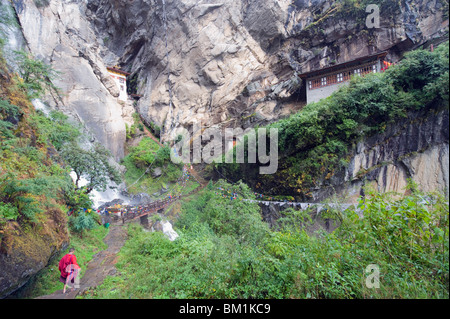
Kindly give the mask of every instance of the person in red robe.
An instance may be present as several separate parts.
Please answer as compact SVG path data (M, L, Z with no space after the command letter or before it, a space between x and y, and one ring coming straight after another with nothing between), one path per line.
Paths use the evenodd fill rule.
M77 263L77 260L75 254L75 249L70 247L68 255L67 253L60 261L59 264L59 271L61 272L60 281L60 282L64 283L64 287L63 292L64 294L69 283L70 283L74 284L77 276L79 272L80 267Z

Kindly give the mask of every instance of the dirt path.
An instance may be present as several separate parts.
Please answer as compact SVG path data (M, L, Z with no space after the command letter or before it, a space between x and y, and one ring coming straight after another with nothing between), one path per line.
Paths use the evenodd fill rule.
M127 225L112 224L109 233L104 240L108 247L106 250L100 252L93 256L93 258L89 263L86 269L82 270L84 274L80 282L80 289L77 289L73 292L67 292L63 295L62 290L60 290L50 295L36 298L37 299L75 299L80 294L84 293L84 292L101 284L106 277L115 275L116 271L115 265L118 259L117 254L125 243L127 238Z

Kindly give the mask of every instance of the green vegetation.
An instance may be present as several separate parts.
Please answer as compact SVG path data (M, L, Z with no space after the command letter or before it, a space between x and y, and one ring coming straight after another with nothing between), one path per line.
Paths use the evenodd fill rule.
M23 88L27 92L29 99L34 99L42 96L45 92L58 93L58 89L52 82L59 74L50 66L41 61L36 59L29 54L23 51L16 51L16 61L20 68L20 75L22 79L19 83L19 87Z
M49 5L50 1L51 0L34 0L34 2L37 8L47 7Z
M104 189L109 178L118 180L117 172L108 164L108 152L99 145L87 153L76 145L81 136L79 128L70 123L68 117L60 112L52 111L48 117L35 109L30 100L48 92L55 93L56 89L51 82L56 73L51 67L22 52L18 52L17 61L21 69L20 76L10 73L0 50L0 245L5 248L11 244L18 253L28 253L30 243L20 238L52 238L51 247L57 247L67 240L69 227L81 237L89 239L92 234L85 231L93 229L98 222L98 217L92 213L79 212L92 207L92 202L88 195L92 189ZM69 174L72 168L90 182L84 189L74 184ZM74 215L67 219L68 206Z
M161 132L161 128L156 124L152 122L149 123L150 127L152 134L153 134L158 138L160 138Z
M308 105L298 113L288 118L272 124L267 128L278 128L279 135L280 168L276 174L263 176L259 175L256 182L254 171L260 167L256 165L218 165L227 178L238 180L242 178L256 187L260 184L262 192L271 189L273 194L288 195L296 194L307 198L310 189L319 186L321 182L330 178L346 164L346 157L353 144L362 138L384 130L387 124L393 123L398 119L407 117L408 112L414 110L448 108L449 66L449 41L436 48L434 52L423 50L417 50L406 54L404 60L398 65L393 66L384 73L370 74L364 77L354 76L348 86L343 87L326 99Z
M42 143L49 142L60 152L64 143L75 143L81 135L80 128L68 122L68 116L58 111L51 111L48 118L41 112L39 111L35 114L30 116L31 124L40 132L39 141Z
M130 128L127 123L126 126L126 136L127 140L128 140L134 137L138 128L142 132L144 131L144 127L142 123L140 121L139 115L138 113L134 113L133 116L134 122L132 126Z
M102 145L98 144L91 150L85 150L75 143L69 143L64 145L61 151L61 155L65 161L72 169L75 172L76 176L75 186L77 190L80 189L79 183L82 177L86 178L88 183L84 188L87 195L95 189L101 191L105 191L110 181L119 182L120 178L118 171L109 163L110 152L105 149Z
M85 298L236 298L448 298L449 207L440 195L420 193L412 190L410 195L402 197L368 191L368 196L359 205L365 218L360 218L353 209L342 212L328 211L326 218L333 216L342 224L334 233L318 232L313 235L306 232L304 226L310 222L311 211L285 210L275 229L270 230L265 222L261 220L260 209L257 204L223 198L212 189L206 189L189 201L183 204L182 213L176 224L176 230L181 236L172 243L160 233L145 233L139 225L129 225L129 240L121 251L117 266L121 275L107 278L104 283ZM380 289L370 289L365 285L366 275L365 270L371 263L380 267ZM245 198L253 198L253 192L244 184L231 185L221 181L214 186L234 191Z
M77 215L71 216L69 220L69 224L72 230L76 233L80 235L80 238L83 238L83 236L86 232L93 229L97 226L97 222L95 222L99 219L95 217L99 215L95 215L94 217L93 213L79 212Z
M1 3L0 4L0 37L1 37L5 36L3 31L2 29L2 25L9 26L17 26L18 24L16 18L10 8ZM5 39L0 38L0 48Z
M164 187L173 182L176 182L182 175L182 170L181 166L174 164L170 159L170 150L169 146L160 147L155 141L148 137L144 137L141 141L138 146L129 148L130 154L124 158L122 163L127 169L125 175L125 180L130 193L140 193L145 192L151 194L160 190ZM155 178L152 177L152 170L156 168L162 168L162 176Z
M69 190L73 185L67 169L63 168L58 161L52 142L56 143L67 137L66 133L73 131L65 126L60 114L54 113L54 119L44 120L43 115L36 113L29 99L30 95L24 84L28 84L8 73L5 60L0 56L0 172L0 234L4 233L4 229L12 220L24 226L32 224L37 225L45 222L47 212L56 210L62 214L63 206L63 193ZM43 123L54 121L52 125L47 123L48 129ZM56 133L55 129L61 130Z

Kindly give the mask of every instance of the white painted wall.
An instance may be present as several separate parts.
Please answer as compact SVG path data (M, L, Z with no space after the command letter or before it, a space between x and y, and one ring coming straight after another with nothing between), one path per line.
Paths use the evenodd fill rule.
M309 81L312 79L308 79L306 80L307 92L307 104L320 101L320 100L328 97L334 92L344 85L346 85L349 83L348 81L334 84L319 88L310 89L309 86ZM381 62L379 59L376 63L377 67L377 73L381 72Z
M119 100L126 101L127 101L128 97L127 91L126 76L115 73L108 71L111 76L112 77L119 88L120 91Z

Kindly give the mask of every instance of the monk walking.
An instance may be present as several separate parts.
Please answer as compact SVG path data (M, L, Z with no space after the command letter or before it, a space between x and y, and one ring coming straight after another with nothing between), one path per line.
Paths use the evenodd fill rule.
M75 248L70 248L68 253L60 260L59 265L59 269L61 273L60 280L64 285L63 293L66 293L66 287L71 284L74 284L79 272L80 268L78 264L77 265L77 260L75 254Z

